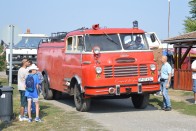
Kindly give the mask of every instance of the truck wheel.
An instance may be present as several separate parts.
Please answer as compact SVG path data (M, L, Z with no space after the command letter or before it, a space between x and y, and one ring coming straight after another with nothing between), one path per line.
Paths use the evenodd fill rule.
M89 110L90 109L90 105L91 101L90 99L86 99L84 98L82 93L81 92L78 84L76 83L74 87L74 100L77 112L78 111L85 112Z
M132 97L132 102L135 108L140 109L142 109L146 108L149 102L149 94L133 94Z
M53 91L53 97L56 101L57 100L61 99L62 95L62 92L54 90Z
M53 93L49 86L49 83L46 75L44 75L44 79L42 83L42 94L44 98L44 99L49 100L51 100L53 97Z

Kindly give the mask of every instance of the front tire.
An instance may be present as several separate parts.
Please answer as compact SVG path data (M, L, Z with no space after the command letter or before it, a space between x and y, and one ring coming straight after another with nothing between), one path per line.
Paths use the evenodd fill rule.
M140 109L142 109L146 108L149 102L149 94L133 94L132 97L132 102L135 108Z
M53 98L53 93L49 86L49 83L48 79L46 75L44 75L44 79L42 83L42 94L44 98L44 99L48 100L52 100Z
M76 83L74 87L74 100L76 108L77 111L86 112L90 109L90 105L91 101L90 99L85 99L83 95L80 90L78 83Z

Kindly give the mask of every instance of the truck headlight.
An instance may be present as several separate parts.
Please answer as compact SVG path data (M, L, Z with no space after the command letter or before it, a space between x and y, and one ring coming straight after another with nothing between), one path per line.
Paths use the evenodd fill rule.
M156 69L156 65L155 64L151 64L150 67L150 69L154 71Z
M102 68L100 67L96 67L95 69L97 74L100 74L102 72Z

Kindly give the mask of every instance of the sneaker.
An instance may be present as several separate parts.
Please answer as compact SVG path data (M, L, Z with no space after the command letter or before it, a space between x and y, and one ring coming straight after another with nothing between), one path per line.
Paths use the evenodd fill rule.
M42 122L42 120L38 117L36 117L35 120L37 122Z
M22 116L24 117L19 116L19 121L27 121L28 119L29 118Z
M30 118L29 117L28 122L32 122L32 118Z
M167 108L165 107L160 108L163 110L164 110Z
M165 111L171 111L171 107L167 107L166 109L165 107Z
M196 104L196 101L193 103Z

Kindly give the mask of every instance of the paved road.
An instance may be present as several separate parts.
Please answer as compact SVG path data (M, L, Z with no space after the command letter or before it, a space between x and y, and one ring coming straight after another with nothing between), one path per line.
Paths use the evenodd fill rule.
M147 109L143 110L136 110L133 106L131 102L131 101L130 97L129 99L116 99L108 100L110 99L104 100L93 100L92 103L92 107L90 112L84 112L78 113L88 118L96 121L106 128L106 129L114 131L129 131L127 130L133 131L137 130L142 131L144 130L147 131L195 131L196 129L196 117L181 114L173 110L169 112L167 112L163 111L151 106L148 106ZM74 103L72 98L66 98L68 99L57 100L59 101L52 100L47 102L51 103L65 110L66 111L75 111Z

